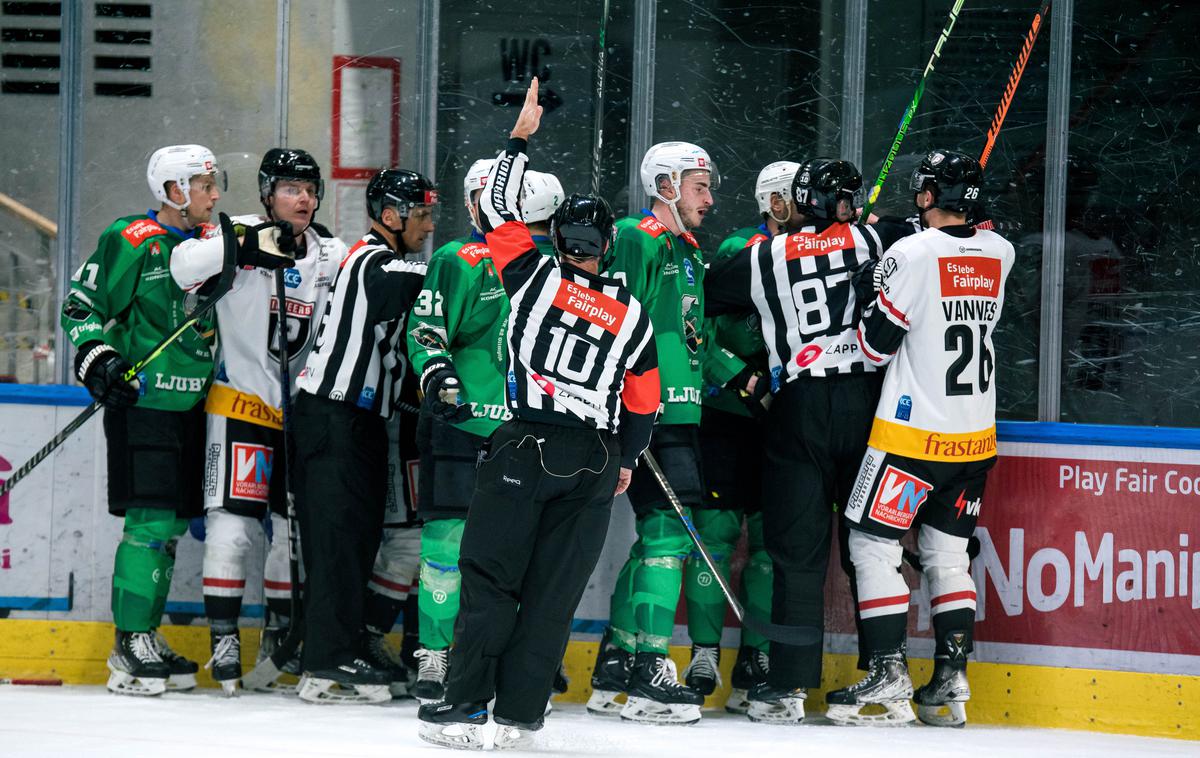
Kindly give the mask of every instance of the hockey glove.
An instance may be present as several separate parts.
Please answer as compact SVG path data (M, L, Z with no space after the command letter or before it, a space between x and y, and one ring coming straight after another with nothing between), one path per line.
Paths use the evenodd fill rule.
M252 267L270 270L294 267L295 238L292 234L291 224L287 222L268 222L252 227L245 227L237 253L237 265L241 267Z
M451 423L460 423L473 417L470 404L462 402L462 383L449 359L436 357L427 364L421 378L424 406L432 416Z
M129 381L124 380L125 374L133 369L131 365L116 349L100 341L92 341L82 345L75 356L75 372L77 377L84 385L95 401L109 408L118 409L131 407L137 403L140 395L139 390L140 384L136 378Z
M761 418L765 416L770 406L773 396L770 392L770 381L760 373L748 367L731 379L727 386L734 389L741 401L755 418ZM753 387L750 387L752 377L754 378Z
M857 314L861 314L875 299L877 290L875 275L878 259L871 259L854 270L851 275L851 282L855 293Z

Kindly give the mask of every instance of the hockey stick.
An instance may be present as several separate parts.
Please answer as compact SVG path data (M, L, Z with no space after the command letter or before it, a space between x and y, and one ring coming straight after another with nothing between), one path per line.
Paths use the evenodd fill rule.
M1033 20L1020 52L1008 79L1004 94L992 119L985 145L979 159L980 167L985 168L1001 127L1004 121L1024 71L1040 30L1047 16L1051 4L1048 0L1043 3Z
M609 14L609 0L604 0L598 42L599 46L597 62L596 81L596 98L594 128L594 140L592 158L592 180L591 189L593 195L599 195L600 187L600 171L603 134L604 103L603 103L607 53L606 48L606 31Z
M122 379L128 383L136 378L139 373L177 339L215 308L217 303L231 288L236 270L237 238L234 234L232 223L226 214L220 212L219 217L225 241L224 259L223 266L215 287L206 300L145 356L126 371ZM0 498L8 493L37 466L59 447L101 409L102 405L94 401L0 485Z
M868 218L876 202L913 117L923 94L927 80L940 56L942 49L954 26L965 0L956 0L950 12L948 20L940 35L933 52L919 82L912 99L905 111L894 139L860 215L864 219Z
M275 271L275 284L278 314L277 323L283 447L283 464L289 555L289 572L291 584L291 624L285 637L276 650L242 678L243 688L251 690L261 689L276 681L285 666L294 656L304 637L305 630L301 585L298 518L292 486L291 471L293 448L292 440L290 360L287 341L287 314L285 280L285 268Z
M697 532L691 520L685 512L682 503L666 479L658 463L648 448L642 456L660 487L687 530L689 535L718 584L735 615L744 626L770 640L786 644L800 646L820 643L823 636L823 629L813 626L788 626L762 621L747 613L736 598L724 577L718 569L708 549Z

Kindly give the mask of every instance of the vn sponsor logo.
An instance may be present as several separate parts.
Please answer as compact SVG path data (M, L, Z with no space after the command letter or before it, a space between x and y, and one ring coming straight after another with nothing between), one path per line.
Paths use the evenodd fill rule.
M269 487L273 463L273 448L261 445L233 442L231 446L232 465L233 469L230 484L230 497L264 503L268 503Z
M868 515L874 521L895 528L907 530L911 525L920 507L926 500L932 488L931 484L909 473L889 465L884 470Z

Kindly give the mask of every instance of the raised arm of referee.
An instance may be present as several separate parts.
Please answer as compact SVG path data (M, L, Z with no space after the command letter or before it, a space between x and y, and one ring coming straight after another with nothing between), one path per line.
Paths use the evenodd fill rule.
M595 196L571 195L550 220L555 259L538 254L518 207L528 139L536 130L541 116L534 79L508 145L498 158L479 205L489 249L512 305L508 325L509 366L507 403L515 416L495 431L480 464L461 546L461 606L445 702L421 707L421 737L434 743L452 744L451 726L473 734L487 721L487 702L495 696L494 715L502 730L531 731L542 727L542 716L575 610L604 543L614 493L623 490L638 455L648 443L659 396L657 361L649 317L621 283L600 273L613 239L613 216L605 200Z

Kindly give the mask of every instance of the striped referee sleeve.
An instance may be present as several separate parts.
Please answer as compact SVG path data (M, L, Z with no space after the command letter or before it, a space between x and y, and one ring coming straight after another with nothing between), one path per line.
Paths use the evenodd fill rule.
M486 188L480 197L480 221L485 233L493 231L507 222L521 220L520 197L524 173L528 162L527 143L525 139L511 138L506 149L499 154L488 177Z

